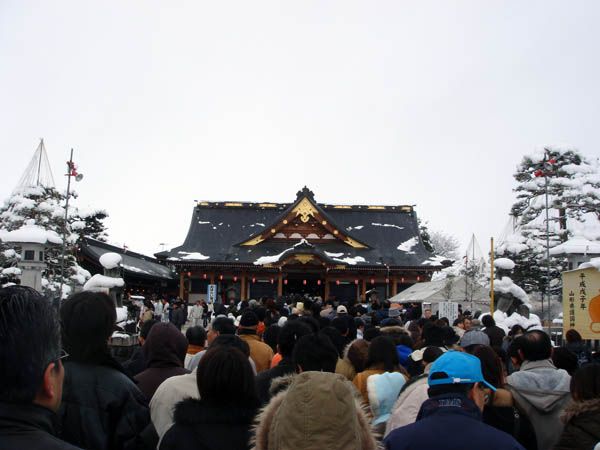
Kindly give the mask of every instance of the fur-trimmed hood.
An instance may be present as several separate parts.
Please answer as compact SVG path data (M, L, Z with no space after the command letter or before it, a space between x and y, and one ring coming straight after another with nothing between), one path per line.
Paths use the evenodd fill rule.
M578 401L580 402L574 401L567 406L561 416L561 419L565 424L571 421L573 418L589 413L598 415L600 418L600 399L590 399L592 400Z
M347 450L377 450L377 444L371 429L369 418L361 406L361 401L352 384L341 375L323 372L303 372L303 373L274 380L273 384L277 384L280 388L287 383L289 387L272 398L269 404L260 412L255 421L253 449L258 450L292 449L299 450L319 448Z

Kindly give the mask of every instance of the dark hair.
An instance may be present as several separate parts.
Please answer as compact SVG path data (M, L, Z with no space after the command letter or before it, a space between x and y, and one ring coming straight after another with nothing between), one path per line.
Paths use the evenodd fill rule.
M554 364L557 368L566 370L568 374L572 376L578 368L579 364L577 355L568 349L564 347L558 347L553 350L552 355L552 360Z
M114 331L116 319L116 311L114 301L106 294L101 292L83 291L71 296L64 301L60 309L60 315L63 345L72 360L84 363L94 363L104 360L109 353L108 346L108 339Z
M322 333L316 334L309 334L302 337L298 340L294 348L293 354L293 358L295 365L300 367L304 371L314 371L335 372L335 368L338 360L338 353L331 341L326 335Z
M505 385L502 361L491 347L484 345L475 345L469 350L471 354L479 359L481 364L482 372L484 379L495 387L501 387Z
M566 333L565 337L568 344L569 343L575 343L583 341L582 337L578 331L574 329L569 329Z
M346 338L335 328L331 326L329 326L322 329L320 333L325 335L329 338L336 349L338 353L338 357L342 358L344 349L347 344Z
M310 316L300 316L298 320L303 323L308 325L311 329L313 333L318 333L320 329L320 325L318 321L314 317Z
M286 322L280 331L278 339L279 351L283 357L291 357L295 346L299 339L306 335L311 334L311 328L306 324L301 321L293 321L288 323Z
M370 343L363 339L357 339L350 344L346 350L346 354L348 359L354 368L355 372L358 373L364 371L366 367L366 363L368 358L368 351Z
M194 326L187 329L185 334L189 344L199 346L204 346L206 342L207 334L205 330L202 326Z
M590 364L585 364L577 370L571 379L570 388L574 401L582 401L596 399L600 398L600 364L596 363L588 363Z
M196 379L201 401L210 405L221 406L245 406L254 407L258 404L254 373L246 355L236 348L226 348L222 346L211 347L201 359L197 369Z
M444 329L441 327L430 321L426 321L423 326L422 336L423 340L427 346L444 346Z
M427 347L423 352L423 361L426 365L433 362L438 358L444 354L444 352L440 347L432 346L431 347Z
M485 315L487 316L483 316L481 319L482 324L487 328L488 327L492 327L496 325L495 322L495 321L491 315Z
M331 326L335 328L339 331L341 335L346 335L349 331L349 326L348 322L345 318L339 317L335 317L331 322Z
M451 384L446 384L430 386L428 389L428 395L430 398L442 395L451 394L460 394L466 396L469 391L474 387L474 383L468 384L455 383ZM443 372L437 372L430 375L431 380L446 378L449 376Z
M263 334L263 340L275 353L277 350L277 344L281 330L281 328L277 324L273 324L268 326L265 330Z
M379 366L386 371L391 372L397 370L400 364L398 355L392 338L385 336L378 336L371 341L368 352L368 356L366 364L366 368L373 368Z
M157 323L159 323L155 320L149 320L147 321L142 323L142 324L140 328L140 337L144 339L146 339L152 327Z
M56 312L49 301L32 288L21 286L9 286L0 290L0 401L11 403L31 403L42 383L45 370L50 363L57 360L60 355L60 328Z
M545 332L537 330L532 330L517 338L519 342L519 347L523 354L524 359L528 361L536 361L549 359L551 357L552 349L552 344L550 338Z
M223 334L216 337L212 342L210 346L211 349L217 347L223 347L234 348L240 350L246 357L250 357L250 348L248 343L236 335L227 334Z
M512 327L508 334L508 336L512 337L516 335L517 333L522 334L526 333L525 332L525 329L520 325L516 324L512 326Z
M441 327L448 327L449 325L449 319L446 317L442 317L435 321L435 324Z
M233 320L227 317L218 317L211 323L211 329L219 333L219 334L223 334L232 335L236 333L236 328Z
M376 337L380 336L381 332L379 328L374 326L371 326L367 328L366 327L363 333L363 339L364 339L370 342L371 341Z

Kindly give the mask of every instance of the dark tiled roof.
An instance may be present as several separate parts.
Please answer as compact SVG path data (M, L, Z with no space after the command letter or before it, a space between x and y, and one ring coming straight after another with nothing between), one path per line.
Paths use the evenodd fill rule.
M293 204L223 202L215 203L201 202L194 210L187 237L182 245L154 255L161 259L166 258L177 263L224 263L253 264L261 257L282 254L299 242L280 242L273 238L251 247L237 245L273 224ZM330 243L314 243L315 248L339 264L347 263L351 266L374 266L440 268L441 260L425 249L419 237L417 220L413 208L409 206L354 206L317 204L336 223L337 227L367 245L367 249L354 248L337 240Z
M154 258L130 251L126 251L122 248L89 238L85 238L85 240L81 247L81 252L100 266L99 259L103 254L110 252L119 254L122 258L122 266L125 273L132 276L141 277L156 278L168 280L173 279L173 275L168 267L160 263Z

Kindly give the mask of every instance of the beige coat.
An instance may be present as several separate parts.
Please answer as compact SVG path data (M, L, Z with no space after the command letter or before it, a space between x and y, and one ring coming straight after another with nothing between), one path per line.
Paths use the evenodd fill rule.
M274 353L271 347L260 340L258 336L254 334L242 334L238 336L248 343L250 350L250 358L254 361L256 368L256 372L259 373L269 369Z
M351 383L341 375L324 372L305 372L290 377L290 384L288 388L276 395L256 418L254 450L308 450L316 449L339 450L377 450L377 444L370 427L368 418L362 409L360 401Z

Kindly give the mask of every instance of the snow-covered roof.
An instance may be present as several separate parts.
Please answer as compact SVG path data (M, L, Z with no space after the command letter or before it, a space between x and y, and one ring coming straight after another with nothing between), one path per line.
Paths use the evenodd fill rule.
M580 264L578 268L579 269L594 268L600 271L600 257L596 258L592 258L590 261Z
M24 226L12 231L0 230L0 240L6 243L28 243L51 244L55 244L59 245L63 242L61 237L55 232L36 225L34 220L28 220Z
M472 302L485 304L489 303L489 290L482 286L466 280L464 276L459 277L453 277L442 280L418 283L411 286L388 300L393 303L403 303L412 302L416 303L425 302L445 302L449 301L462 302L470 302L472 292ZM467 291L467 281L469 285Z
M591 254L600 254L600 241L594 241L577 236L570 239L565 242L550 249L550 254L554 256L556 255L575 254L582 254L586 255Z

